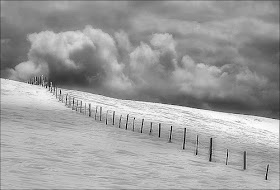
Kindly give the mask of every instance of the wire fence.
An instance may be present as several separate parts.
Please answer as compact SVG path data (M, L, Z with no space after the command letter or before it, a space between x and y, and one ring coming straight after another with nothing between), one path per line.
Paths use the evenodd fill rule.
M42 76L43 77L35 77L28 81L29 84L40 85L46 88L61 102L74 111L92 118L97 122L101 122L107 125L148 135L154 138L158 138L164 142L171 143L178 145L178 148L185 150L183 151L193 152L194 155L202 157L212 162L225 164L241 169L239 170L253 169L263 176L265 171L265 179L267 180L269 165L267 163L271 162L271 157L279 156L279 149L268 150L246 147L246 151L240 150L240 148L245 143L229 137L227 142L215 136L211 136L207 131L198 133L197 130L182 126L176 126L174 121L170 120L166 120L163 122L159 120L154 121L150 118L144 118L146 115L142 117L135 113L125 113L122 111L117 112L105 104L107 102L102 102L102 106L98 105L98 102L94 102L87 96L75 91L64 89L59 89L50 82L45 82L48 80ZM277 163L272 163L275 167L269 170L270 173L279 175L279 162Z

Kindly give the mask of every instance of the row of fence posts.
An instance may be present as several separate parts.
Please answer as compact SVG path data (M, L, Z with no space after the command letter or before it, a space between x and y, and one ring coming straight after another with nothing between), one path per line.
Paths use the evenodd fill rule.
M65 106L68 106L67 103L69 102L69 107L71 107L71 103L69 94L63 95L61 90L60 88L59 93L58 95L58 90L54 83L48 81L47 78L42 75L40 76L35 76L26 82L29 84L36 85L40 85L48 89L57 98L63 103L64 95L65 97ZM210 138L209 151L209 162L212 162L213 148L213 138ZM97 116L98 108L99 107L99 121L102 121L102 108L101 106L96 106L94 119L97 120ZM245 150L243 153L243 170L247 170L247 153ZM184 128L183 137L183 142L182 149L185 150L186 140L187 128ZM72 110L74 110L78 111L79 106L79 102L77 99L76 104L76 110L75 107L75 99L73 96L72 103ZM196 135L195 154L196 155L198 155L198 151L199 139L198 135ZM172 143L172 127L171 125L169 134L168 143ZM229 150L227 148L226 151L226 159L225 164L228 165L229 154ZM269 164L266 166L265 179L266 181L268 178ZM161 123L159 123L158 128L158 136L160 139L161 135ZM91 109L91 105L89 102L88 111L88 116L90 117L92 116ZM129 114L127 114L126 119L125 130L129 129L128 128L128 124ZM143 117L141 124L140 133L143 133L144 122L144 118ZM113 111L112 120L112 125L115 125L115 111ZM149 135L153 134L152 133L153 128L153 124L151 121L150 126ZM105 124L108 125L108 109L106 113ZM119 121L118 128L121 128L122 115L120 115ZM134 132L135 122L135 116L133 119L132 129ZM80 101L80 113L82 113L82 101ZM86 115L86 104L85 102L84 111L84 115Z

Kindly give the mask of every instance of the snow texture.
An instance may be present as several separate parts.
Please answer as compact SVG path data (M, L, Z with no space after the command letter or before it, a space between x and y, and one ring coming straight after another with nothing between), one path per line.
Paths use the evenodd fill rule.
M228 189L279 189L279 120L247 115L217 112L178 106L116 99L78 91L62 89L63 103L59 100L45 88L15 81L1 79L1 189L16 188L22 189L26 188L47 189L53 188L60 189L73 188L108 189L141 189L145 188L172 189L186 189L190 188L205 189L215 189L219 188ZM82 101L83 107L79 106L73 109L65 105L65 94L70 95L70 101ZM213 161L209 162L209 138L213 137ZM187 127L186 149L182 151L183 127ZM247 151L247 170L243 170L243 151ZM198 155L194 155L196 134L199 138L198 149ZM169 134L171 125L173 126L172 143L168 143ZM267 163L270 165L268 176L268 180L264 180ZM229 155L228 165L225 165L226 149L230 150ZM92 116L88 117L88 103L91 103ZM161 137L158 139L158 123L161 123ZM143 117L144 119L143 134L139 133ZM112 125L112 114L115 110L115 125ZM99 109L102 105L102 121L100 121ZM97 120L95 120L95 111L98 105ZM129 117L126 131L126 123L127 113ZM121 124L119 129L119 120L121 114L122 116ZM107 125L105 123L107 110L108 110ZM132 128L135 116L134 133ZM151 121L152 123L152 130L150 134ZM86 102L86 111L84 108Z

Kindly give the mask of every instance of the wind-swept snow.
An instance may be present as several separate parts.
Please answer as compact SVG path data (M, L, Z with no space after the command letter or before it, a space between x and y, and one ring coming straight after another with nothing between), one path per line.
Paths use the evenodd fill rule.
M184 189L191 188L205 189L214 188L228 188L232 189L243 188L275 189L279 188L279 120L236 114L223 113L177 106L115 99L93 94L76 91L62 90L63 93L67 93L87 103L92 103L93 114L96 105L103 106L103 114L108 110L116 110L116 125L112 127L110 114L108 126L104 124L105 114L102 121L95 121L94 116L90 118L68 108L44 88L14 81L1 79L1 188L39 188L60 188L89 188L93 189L108 188L114 189L125 188L131 189L154 188L180 188ZM214 137L214 153L213 162L207 161L209 137ZM242 153L245 149L248 153L248 170L242 171ZM187 139L186 150L181 149L183 127L187 128ZM199 153L196 157L193 152L197 133L200 139ZM167 143L170 124L174 127L172 143ZM157 137L157 122L162 122L162 138ZM230 151L229 166L224 164L226 148ZM139 133L141 118L145 118L144 134ZM130 113L128 131L124 130L126 115ZM264 180L266 164L270 164L268 180ZM131 131L132 117L136 117L135 132ZM123 115L122 129L118 128L119 114ZM148 134L150 120L154 125L152 136Z

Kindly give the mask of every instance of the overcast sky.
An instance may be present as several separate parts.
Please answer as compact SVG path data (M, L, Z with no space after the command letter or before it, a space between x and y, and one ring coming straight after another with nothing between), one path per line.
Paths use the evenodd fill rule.
M58 84L80 88L113 97L126 98L195 107L199 108L257 115L279 118L279 1L177 1L150 2L146 1L103 1L89 2L37 1L9 2L1 1L1 77L15 80L24 81L34 75L46 74Z

